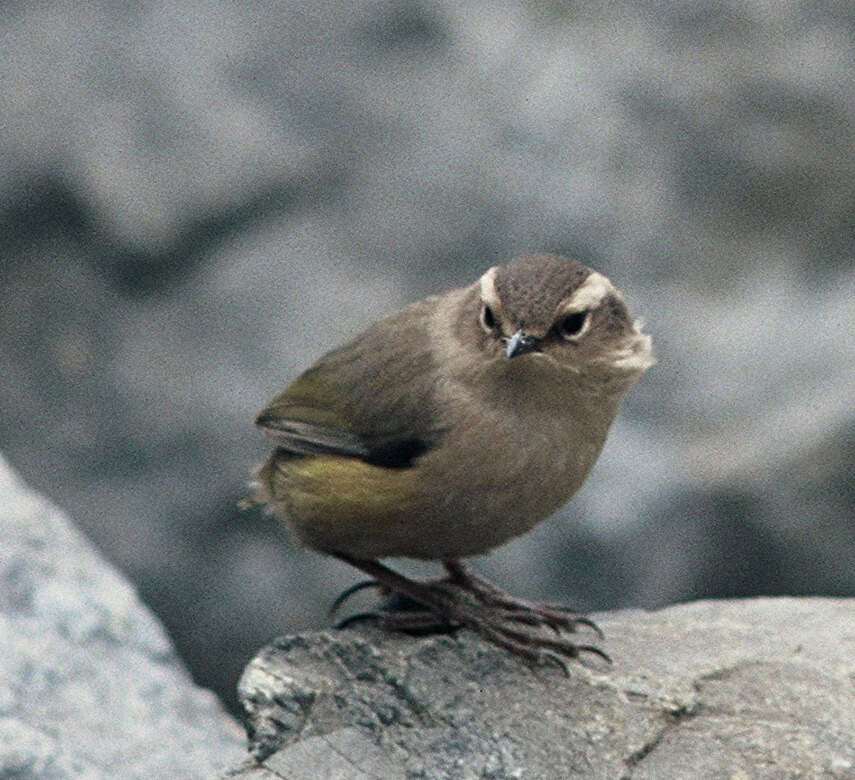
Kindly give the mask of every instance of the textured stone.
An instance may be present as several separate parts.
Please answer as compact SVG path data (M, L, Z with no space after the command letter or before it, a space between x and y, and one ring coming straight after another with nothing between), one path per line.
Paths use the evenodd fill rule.
M239 726L228 717L213 694L196 686L175 654L161 625L139 600L134 591L51 504L29 491L0 457L0 729L0 777L42 778L103 777L207 777L241 757Z
M690 603L652 612L634 610L603 614L597 618L607 637L603 644L615 661L610 668L596 661L571 664L569 678L553 667L531 668L465 631L453 636L410 638L369 630L329 632L281 637L263 650L246 669L238 689L248 717L252 749L260 764L248 762L233 771L232 777L270 777L387 778L706 778L855 777L855 599L780 598Z

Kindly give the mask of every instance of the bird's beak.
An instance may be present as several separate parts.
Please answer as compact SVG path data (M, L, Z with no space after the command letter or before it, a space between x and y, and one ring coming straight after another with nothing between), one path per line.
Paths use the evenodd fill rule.
M537 348L538 339L525 333L522 328L506 339L506 357L510 358L533 351Z

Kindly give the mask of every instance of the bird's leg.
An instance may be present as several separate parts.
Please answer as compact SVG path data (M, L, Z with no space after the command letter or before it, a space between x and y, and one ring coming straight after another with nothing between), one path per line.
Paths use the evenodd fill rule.
M407 578L375 560L354 558L348 555L335 553L336 557L368 574L373 580L360 582L345 591L334 601L333 610L337 610L353 593L366 587L373 586L426 609L399 608L395 605L381 613L361 613L345 619L336 626L341 627L367 617L378 617L386 626L399 630L449 630L461 626L450 619L456 600L450 593L433 584L420 582Z
M336 598L329 611L330 617L356 592L371 587L378 589L383 596L396 596L379 611L363 612L348 616L335 624L335 628L343 628L361 620L377 619L385 626L395 630L421 632L452 630L459 627L444 616L453 601L451 597L428 584L406 578L375 560L353 558L340 553L335 556L370 575L372 579L359 582L347 589Z
M382 586L423 606L426 610L416 611L411 610L387 611L356 615L340 623L339 628L361 619L376 619L384 628L407 631L465 628L473 630L489 641L533 662L557 664L567 672L564 658L577 658L582 651L595 654L608 661L608 656L599 648L589 645L577 645L563 637L552 637L522 630L519 624L552 625L542 617L533 620L525 619L528 612L514 602L513 607L498 603L490 603L473 590L448 581L429 583L415 581L401 575L375 560L354 558L337 552L337 557L366 573ZM493 595L499 600L503 593L494 587ZM565 620L572 626L573 620L564 615Z
M579 625L588 626L602 638L602 632L593 621L577 613L572 609L559 604L532 602L514 597L479 575L465 561L458 559L443 560L443 565L448 575L448 582L471 593L481 602L487 606L501 610L508 620L536 625L547 625L557 631L561 629L572 631Z

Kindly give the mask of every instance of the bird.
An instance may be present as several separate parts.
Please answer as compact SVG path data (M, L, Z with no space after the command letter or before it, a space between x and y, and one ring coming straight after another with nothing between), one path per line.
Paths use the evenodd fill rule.
M346 344L327 353L278 394L257 416L255 422L276 448L254 475L254 500L278 513L300 545L349 563L372 579L346 591L336 604L367 583L399 596L399 607L371 613L386 629L410 631L466 628L528 661L564 663L586 651L609 658L597 645L576 643L570 636L582 624L602 634L592 621L560 605L535 603L514 597L476 573L466 559L484 554L533 528L568 502L584 482L601 451L624 394L654 362L651 339L631 316L621 293L606 276L573 259L555 254L527 254L489 268L473 283L410 304L375 323ZM446 576L433 582L407 578L380 561L388 556L440 561Z

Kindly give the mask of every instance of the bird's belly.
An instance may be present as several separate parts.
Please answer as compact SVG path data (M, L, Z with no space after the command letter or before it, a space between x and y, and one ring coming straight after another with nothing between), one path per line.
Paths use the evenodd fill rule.
M326 456L273 457L259 475L274 503L281 509L297 538L311 548L365 558L400 556L428 559L458 558L484 553L527 531L565 504L580 486L599 453L602 442L585 441L583 437L557 437L554 427L549 431L528 430L522 435L507 432L486 449L478 445L478 436L454 445L454 458L448 458L448 446L423 456L411 468L389 469L348 457Z
M421 551L406 553L415 557L463 557L484 553L530 530L566 504L581 485L599 453L600 447L561 448L553 435L549 446L532 450L530 437L523 447L509 439L490 450L470 453L451 473L431 475L443 487L422 514L420 531L412 536L417 540ZM433 465L425 462L425 469Z

